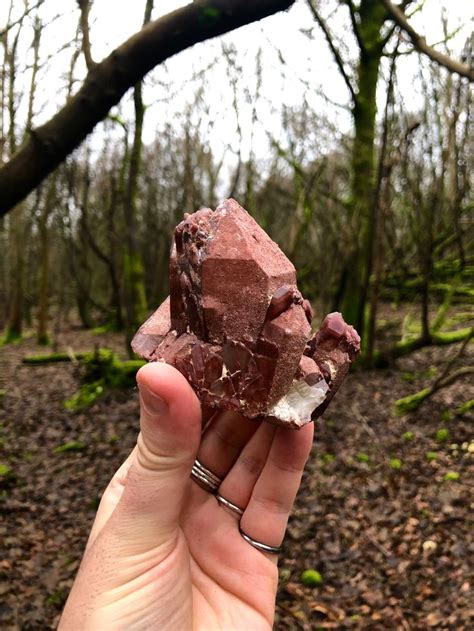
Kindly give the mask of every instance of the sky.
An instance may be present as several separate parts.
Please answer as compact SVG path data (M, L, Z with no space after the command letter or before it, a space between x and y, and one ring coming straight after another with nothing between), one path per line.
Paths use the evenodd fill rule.
M239 144L229 68L223 56L222 45L235 47L235 64L241 68L237 84L240 127L243 131L243 155L248 156L251 147L262 159L268 151L270 137L281 138L281 112L283 107L300 107L306 100L320 117L328 121L337 134L350 132L349 95L322 34L312 17L304 0L298 0L290 10L194 47L177 55L150 73L145 82L144 99L147 106L144 134L145 142L151 142L167 120L179 124L202 82L192 78L201 71L206 83L202 94L206 109L208 142L218 158L224 153L235 157ZM35 124L46 121L64 102L64 93L57 87L65 84L65 77L71 56L71 47L64 49L64 45L74 40L78 17L76 0L46 0L41 15L48 25L43 46L43 58L51 56L41 76L36 108ZM94 0L90 18L90 24L93 58L98 62L141 27L145 0ZM467 0L425 0L410 22L433 44L443 39L441 12L446 12L449 33L459 30L449 44L458 52L472 28L472 10ZM417 80L419 56L407 55L399 61L399 86L407 108L415 110L421 103L420 87ZM346 10L343 6L331 19L330 24L350 59L356 49L348 25ZM156 0L153 19L188 3L181 0ZM261 83L257 98L256 60L260 55L262 72ZM7 1L0 0L0 30L6 19ZM335 4L330 0L320 0L321 11L325 15ZM78 84L87 71L81 58L77 67ZM129 98L120 105L124 116L131 112ZM318 150L323 152L330 139L320 138ZM24 0L14 0L15 11L21 12ZM27 59L30 54L26 36L23 53ZM94 142L101 144L101 128L94 136ZM383 108L383 85L380 90L379 109ZM257 124L252 128L253 108L257 114Z

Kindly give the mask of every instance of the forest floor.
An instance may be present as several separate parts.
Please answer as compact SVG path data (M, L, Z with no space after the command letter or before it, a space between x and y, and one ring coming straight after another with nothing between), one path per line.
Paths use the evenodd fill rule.
M473 581L472 499L474 463L472 417L451 412L474 395L472 385L459 381L432 397L417 412L401 417L394 415L393 402L426 386L456 347L427 348L400 361L397 368L375 371L356 370L350 375L324 418L318 421L315 442L288 530L280 563L280 581L275 629L450 629L461 631L474 628L471 588ZM72 363L32 367L20 363L25 354L46 352L31 340L0 348L0 464L10 469L9 475L0 476L0 629L54 629L76 572L102 490L135 441L137 429L137 394L135 390L108 392L85 411L68 412L63 402L79 389ZM98 335L72 329L61 333L60 348L72 347L76 351L105 345L123 354L123 337L113 334ZM320 586L304 587L299 577L305 569L316 569L323 577ZM457 480L445 481L448 472L460 474Z

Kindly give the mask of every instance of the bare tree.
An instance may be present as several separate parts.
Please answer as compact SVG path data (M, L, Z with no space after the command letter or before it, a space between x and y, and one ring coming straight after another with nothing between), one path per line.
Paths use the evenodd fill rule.
M151 23L123 44L90 70L80 90L50 121L38 128L31 130L29 138L20 149L0 170L0 216L7 212L30 192L72 152L107 114L112 106L118 103L127 90L138 82L155 66L176 53L198 42L211 38L289 7L294 0L255 0L248 2L241 0L198 0Z

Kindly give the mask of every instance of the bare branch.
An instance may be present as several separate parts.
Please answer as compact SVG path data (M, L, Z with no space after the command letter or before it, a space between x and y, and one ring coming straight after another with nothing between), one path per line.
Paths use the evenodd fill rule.
M31 131L30 138L0 170L0 216L4 215L37 186L81 143L100 121L106 117L111 107L117 104L129 88L134 85L156 66L177 53L198 43L290 7L295 0L254 0L250 3L243 0L197 0L152 22L125 42L89 72L81 88L54 117L42 126Z
M339 51L335 45L332 35L323 19L320 15L315 6L313 0L308 0L308 4L314 18L322 30L338 67L349 91L354 104L357 100L357 96L349 77L345 69L344 63Z
M82 33L82 48L87 69L90 71L96 64L92 57L89 30L89 16L91 5L91 0L77 0L80 11L80 25Z
M436 50L431 46L427 44L425 37L416 32L409 22L403 11L389 0L382 0L383 3L391 18L409 37L414 47L420 52L427 55L431 60L444 67L449 71L460 75L467 78L471 81L474 81L474 69L467 64L453 59L447 55Z
M344 4L348 7L352 26L353 31L357 41L360 49L363 51L365 50L364 44L360 35L359 26L357 22L355 9L352 0L344 0Z
M0 39L2 39L6 33L24 20L26 16L36 9L40 7L44 2L44 0L39 0L36 4L26 8L24 12L18 19L13 22L7 24L0 32Z

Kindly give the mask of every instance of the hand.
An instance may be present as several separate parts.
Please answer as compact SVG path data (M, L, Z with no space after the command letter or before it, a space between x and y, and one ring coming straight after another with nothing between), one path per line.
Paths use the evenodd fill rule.
M112 479L102 498L81 565L59 625L62 630L153 629L179 631L193 629L204 631L242 629L255 631L272 627L278 578L276 555L261 552L245 541L239 532L239 519L242 530L254 540L273 546L281 544L305 463L312 445L313 425L309 424L299 431L276 428L268 423L247 420L235 413L226 412L214 414L205 431L201 432L201 417L205 423L209 415L201 411L199 401L183 376L171 366L156 363L144 366L137 375L141 405L140 431L136 447ZM244 510L242 517L219 504L214 496L189 477L195 457L208 469L223 480L218 493Z

